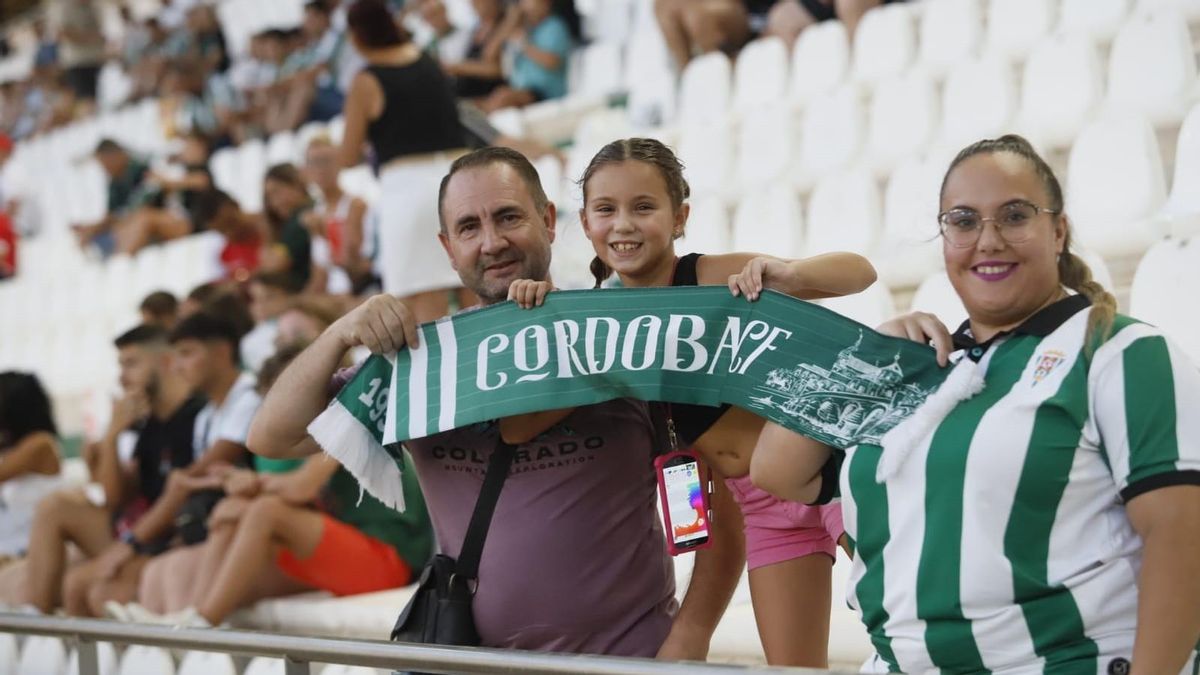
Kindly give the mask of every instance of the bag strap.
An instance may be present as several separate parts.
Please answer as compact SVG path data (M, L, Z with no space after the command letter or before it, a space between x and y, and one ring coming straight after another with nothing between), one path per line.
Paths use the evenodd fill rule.
M507 443L498 437L496 447L489 460L482 487L473 512L456 565L457 575L469 580L476 580L482 552L496 504L514 458L516 446Z

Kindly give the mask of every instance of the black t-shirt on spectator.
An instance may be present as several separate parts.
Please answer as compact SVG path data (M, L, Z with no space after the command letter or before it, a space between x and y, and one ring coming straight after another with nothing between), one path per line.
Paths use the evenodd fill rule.
M141 496L151 503L158 499L165 487L167 477L172 469L188 467L194 460L193 435L196 416L206 403L203 398L193 397L184 402L167 420L159 420L151 415L139 432L134 451L138 469L138 482Z

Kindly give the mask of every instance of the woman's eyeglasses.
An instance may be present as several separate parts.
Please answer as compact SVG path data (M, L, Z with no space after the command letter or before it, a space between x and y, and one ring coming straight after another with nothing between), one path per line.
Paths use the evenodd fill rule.
M982 233L986 222L992 222L1001 238L1009 244L1018 244L1026 241L1031 237L1033 220L1041 213L1058 214L1056 210L1046 209L1025 201L1015 201L1004 205L991 217L983 217L979 212L969 208L954 208L939 214L938 218L941 234L951 246L962 248L974 246L978 241Z

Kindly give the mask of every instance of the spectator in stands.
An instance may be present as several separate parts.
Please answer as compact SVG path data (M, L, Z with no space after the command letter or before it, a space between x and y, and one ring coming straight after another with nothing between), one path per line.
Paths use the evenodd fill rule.
M0 372L0 566L23 555L28 545L35 508L38 501L60 486L60 446L49 399L36 375L11 371Z
M803 29L816 23L837 18L844 23L849 34L853 35L859 21L867 11L882 4L900 0L779 0L770 9L764 34L780 36L788 45L792 44Z
M334 286L332 270L328 291L332 293L356 293L374 281L373 261L363 253L368 249L364 230L367 202L342 190L338 180L339 174L338 150L327 135L318 135L311 140L305 155L305 175L316 189L319 199L311 214L314 220L312 230L322 241L314 240L313 259L319 265L337 267L348 280L348 287ZM317 254L319 246L325 249L322 255Z
M145 206L162 206L161 194L153 184L147 180L149 167L145 160L132 156L124 147L109 139L103 139L93 154L109 179L106 215L99 222L73 226L81 246L94 245L105 255L124 249L120 246L131 240L128 234L120 234L132 215Z
M840 487L855 556L848 586L876 650L863 672L1046 671L1174 673L1194 669L1200 628L1200 587L1195 574L1200 558L1200 431L1193 420L1200 401L1200 371L1161 331L1117 312L1116 298L1093 279L1087 264L1072 250L1072 235L1059 180L1026 139L1010 135L969 145L952 160L941 185L939 222L946 272L969 317L953 335L934 315L917 312L884 323L879 332L933 346L942 365L959 352L948 378L917 412L887 434L883 445L866 443L847 450ZM754 481L774 492L793 491L806 480L792 469L829 449L804 441L761 446L754 456Z
M280 316L289 309L301 290L293 276L284 272L268 273L264 272L254 275L248 284L250 301L249 308L256 326L241 339L241 352L244 366L251 372L257 373L268 358L274 354L276 348L277 322Z
M117 251L133 254L147 245L176 239L197 231L195 225L200 196L212 188L212 180L208 165L208 141L204 135L194 132L184 137L182 150L175 159L182 174L174 175L174 171L162 172L148 170L145 176L146 189L157 194L152 203L137 209L116 227Z
M198 230L210 230L220 233L225 240L219 259L227 279L238 282L245 282L259 267L261 250L267 233L266 224L257 216L244 212L236 201L225 192L214 188L198 197L194 214L194 223Z
M171 62L167 68L161 87L163 93L160 102L163 117L168 120L168 132L178 135L200 134L209 139L215 148L246 137L241 125L245 103L222 73L207 74L202 63L195 58L185 58Z
M166 52L169 34L155 17L149 17L139 25L127 24L133 26L125 39L120 59L131 81L130 100L136 101L157 92L167 61ZM122 12L128 12L128 8L122 5Z
M717 51L733 54L752 37L751 18L755 16L765 16L776 0L655 0L655 14L667 46L677 68L682 71L696 53L702 54Z
M552 448L587 437L603 449L587 455L592 461L540 470L525 464L506 481L483 553L473 611L484 646L704 660L711 634L744 568L736 533L727 531L730 519L714 518L713 548L698 553L687 599L676 614L673 577L656 510L650 458L658 452L658 440L645 403L623 399L575 410L565 419L558 414L533 416L533 421L547 421L543 435L504 438L520 445L538 436L538 448ZM458 159L441 185L441 241L465 283L488 305L504 301L515 278L546 279L557 218L529 161L512 150L487 147ZM272 457L300 456L317 450L305 430L351 373L336 370L347 350L362 343L378 353L402 349L417 328L411 311L394 296L377 295L335 323L283 372L254 422L250 442L257 454ZM488 457L508 421L479 425L407 442L444 554L456 556L483 480L477 464L456 460L445 448L461 448L466 457Z
M306 226L313 204L302 175L296 167L290 164L279 164L269 168L264 179L264 212L269 228L269 236L260 255L260 269L264 272L289 274L299 288L309 287L314 290L324 291L325 278L314 278L311 251L311 237Z
M440 0L419 0L415 4L416 13L422 23L429 31L424 37L418 33L416 37L422 49L432 57L443 64L461 60L466 52L467 33L453 24L444 3Z
M477 22L471 30L465 53L456 59L447 58L445 54L440 54L443 70L454 79L456 94L461 98L476 99L485 97L504 83L501 60L506 39L501 30L501 22L504 15L504 6L501 0L472 0ZM441 4L441 0L428 0L428 4Z
M181 320L199 312L214 298L223 291L220 282L207 282L192 289L180 302L177 318Z
M341 151L341 166L353 167L362 161L364 142L370 142L378 163L381 187L379 242L379 265L384 291L402 297L421 322L444 316L449 306L448 289L459 289L461 282L427 234L437 217L436 185L452 158L465 151L465 140L451 86L435 62L421 52L393 21L387 5L380 0L357 0L346 14L351 40L369 65L355 76L345 107L345 128ZM472 304L469 298L461 297L460 306Z
M168 331L172 329L179 317L179 302L171 292L159 290L151 293L144 298L139 306L139 311L143 325L158 326Z
M516 54L507 86L498 87L479 103L482 110L489 113L506 107L522 107L536 102L564 97L567 92L567 65L573 42L569 26L562 17L552 12L552 0L520 0L506 19L506 40Z
M94 108L100 71L105 55L105 39L101 31L101 23L96 3L89 0L56 0L47 6L48 16L58 38L58 56L65 75L67 84L86 109Z
M304 19L301 30L303 45L285 59L280 69L278 78L271 86L272 96L265 110L264 124L268 134L295 129L306 121L326 121L340 114L344 103L344 95L337 79L348 48L345 33L332 27L329 0L309 0L304 7Z
M98 446L94 479L101 486L97 495L83 490L59 491L42 500L36 508L28 550L28 579L19 600L46 614L61 605L74 615L87 615L90 582L102 576L126 581L136 569L116 569L113 564L126 561L125 549L134 545L152 547L165 531L140 516L166 492L172 470L189 466L194 460L193 441L194 421L204 402L193 397L189 384L173 372L171 354L164 329L142 325L116 338L123 396L114 403L109 427ZM118 438L128 430L137 433L133 454L136 470L127 474L118 454ZM90 561L72 569L73 584L64 584L67 543L71 543Z
M206 3L201 2L192 5L187 11L184 29L177 34L181 43L173 55L177 58L197 59L202 65L206 74L225 72L229 66L229 59L223 34L213 6Z
M196 415L192 436L193 460L186 470L171 471L161 496L138 522L132 532L99 557L94 564L85 564L70 571L64 584L68 601L75 596L71 589L81 589L86 599L83 615L103 616L109 603L128 603L136 598L142 572L151 556L165 549L174 531L185 544L200 543L206 534L204 523L217 500L224 470L231 465L244 465L247 455L245 443L249 425L261 401L253 377L241 373L238 366L238 342L240 335L234 323L218 315L203 311L179 322L170 334L176 368L184 380L207 398L208 402Z

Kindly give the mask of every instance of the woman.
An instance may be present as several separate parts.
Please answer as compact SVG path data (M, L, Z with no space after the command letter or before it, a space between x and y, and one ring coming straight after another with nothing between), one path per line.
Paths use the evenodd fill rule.
M1200 537L1200 429L1195 421L1200 398L1200 373L1160 331L1115 312L1116 303L1073 252L1060 183L1027 141L1015 135L968 146L951 163L941 188L939 221L947 272L970 317L953 336L933 315L915 313L885 323L880 332L934 344L943 363L956 351L957 362L944 387L878 445L861 445L848 451L840 480L847 530L856 548L848 595L870 633L877 654L866 665L872 671L1175 673L1200 666L1193 651L1200 636ZM786 471L788 463L804 463L812 444L762 446L754 457L753 476L759 486L796 499L790 489L804 480Z
M58 438L49 400L37 377L32 374L9 371L0 373L0 562L6 562L23 554L27 548L34 508L37 502L59 486L60 456Z
M313 205L304 180L296 167L289 164L280 164L271 167L265 175L263 200L264 212L269 228L269 238L260 255L259 271L263 273L286 273L292 278L295 291L307 289L319 292L324 291L325 281L323 275L313 275L311 235L306 228L307 216Z
M583 175L582 224L598 255L591 267L599 285L615 271L625 287L646 287L727 284L733 293L755 301L765 287L808 299L859 292L875 280L874 271L866 260L854 254L837 253L796 261L749 254L675 256L674 240L683 235L689 212L689 189L676 156L659 141L638 138L612 142L595 156ZM749 483L750 455L765 422L754 414L737 408L671 404L665 411L683 446L691 446L724 477L744 516L751 591L756 616L768 663L826 668L832 567L836 544L843 531L837 506L819 509L775 499ZM510 292L520 304L530 305L549 285L515 281ZM518 423L504 420L500 428L506 433Z
M495 89L504 84L501 61L504 43L501 27L504 7L501 0L471 0L478 21L472 32L465 57L456 63L443 63L443 70L455 79L455 92L459 98L473 99L487 96Z
M514 53L513 62L508 84L495 89L478 104L486 114L510 107L522 107L541 101L561 98L567 94L567 68L574 37L566 20L554 12L551 0L519 0L505 19L504 35Z
M344 109L345 128L341 151L341 165L348 168L361 162L364 142L371 143L379 170L382 195L378 208L381 216L379 259L384 291L402 297L418 321L430 321L448 313L450 289L457 289L460 306L473 304L435 237L438 222L437 197L439 183L452 161L466 150L452 87L436 63L426 55L400 30L382 0L358 0L348 9L347 18L351 39L368 64L352 81Z
M364 200L343 191L338 182L339 168L336 148L327 136L321 135L312 139L306 151L305 174L319 193L319 201L313 211L315 233L321 239L314 241L314 259L319 265L336 267L336 271L330 270L329 292L337 294L362 291L374 280L373 261L364 254L364 225L367 206ZM337 284L333 282L334 274L343 280Z

